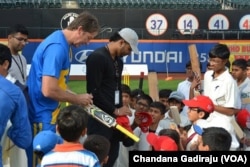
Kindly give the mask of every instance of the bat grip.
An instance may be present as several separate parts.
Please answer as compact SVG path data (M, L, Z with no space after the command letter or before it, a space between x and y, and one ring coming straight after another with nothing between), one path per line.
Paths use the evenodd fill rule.
M142 90L143 85L144 73L145 72L141 72L140 75L139 85L139 89Z
M117 123L116 128L125 134L136 142L140 141L139 140L139 138L135 135L120 125L118 124Z

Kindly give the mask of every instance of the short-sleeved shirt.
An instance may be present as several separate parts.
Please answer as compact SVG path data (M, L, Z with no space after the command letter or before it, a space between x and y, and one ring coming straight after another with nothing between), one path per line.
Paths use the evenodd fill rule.
M83 145L79 143L74 143L76 144L60 144L56 145L54 149L50 152L46 154L43 158L41 162L41 167L63 167L67 166L76 167L82 166L87 167L100 167L100 165L99 161L97 157L94 153L87 150L83 148Z
M204 95L210 97L214 104L217 105L225 107L230 108L240 109L241 104L239 98L239 92L236 81L234 80L228 70L226 70L216 78L213 77L213 75L214 71L210 70L205 73L204 80ZM209 126L220 127L224 128L225 129L230 133L232 137L232 141L231 148L233 150L237 149L239 147L239 143L237 140L235 132L231 123L231 120L236 118L234 116L230 116L214 111L215 112L211 113L207 120L209 122Z
M250 102L247 101L250 101L245 99L250 99L250 79L248 78L246 78L243 83L242 83L238 86L240 94L241 102L242 106L240 106L244 109L247 109L249 113L250 111Z
M31 67L28 78L27 83L29 89L29 95L31 100L30 107L31 118L32 123L46 123L51 124L49 123L55 124L56 117L59 112L59 102L50 98L46 97L42 94L42 76L49 76L54 77L58 80L58 84L61 89L66 90L69 76L70 64L70 49L66 39L64 35L61 30L57 30L49 36L40 44L36 50L32 59Z
M192 83L187 79L179 83L177 87L177 91L182 92L185 97L186 100L189 100L190 90L191 85ZM185 114L183 115L187 116L188 107L186 105L183 109L182 113L180 114Z
M216 78L213 77L213 73L215 73L211 70L205 73L204 80L204 95L210 97L214 104L217 105L225 107L232 108L240 109L239 99L239 93L236 81L234 80L228 70L225 71L220 75Z

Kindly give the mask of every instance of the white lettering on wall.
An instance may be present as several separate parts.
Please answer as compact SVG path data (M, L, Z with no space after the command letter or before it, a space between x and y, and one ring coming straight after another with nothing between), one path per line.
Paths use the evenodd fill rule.
M165 63L167 60L167 62L182 63L182 52L174 51L165 52L163 51L154 51L156 52L148 51L143 51L145 52L140 52L139 55L132 54L131 57L131 63ZM124 63L127 63L127 60L128 56L124 56L123 59Z

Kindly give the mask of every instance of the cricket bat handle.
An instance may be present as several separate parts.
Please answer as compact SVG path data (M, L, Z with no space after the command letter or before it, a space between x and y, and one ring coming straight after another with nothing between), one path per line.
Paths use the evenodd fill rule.
M116 127L118 130L125 134L129 137L136 142L140 141L139 140L139 138L135 135L120 125L118 124L117 123Z
M139 85L139 89L142 90L143 86L144 72L141 72L140 75Z
M88 107L86 111L93 117L108 127L114 127L119 130L126 135L132 139L137 142L139 141L139 138L135 135L129 131L118 124L117 123L115 118L114 118L110 115L105 112L96 106L95 105L91 105L93 106Z

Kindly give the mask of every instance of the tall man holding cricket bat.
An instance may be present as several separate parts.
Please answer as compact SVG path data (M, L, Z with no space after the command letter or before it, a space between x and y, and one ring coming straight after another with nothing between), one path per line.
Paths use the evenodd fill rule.
M55 132L56 128L56 119L58 114L59 114L61 102L67 102L83 106L87 106L92 103L92 95L86 93L80 94L76 94L67 90L67 85L69 77L71 60L72 56L71 46L77 47L86 44L98 34L100 27L96 17L88 12L82 12L65 29L56 31L51 34L39 44L32 58L31 67L27 83L29 90L29 94L31 101L29 105L31 122L33 127L34 135L40 131L45 130L50 130ZM32 156L33 151L32 147L28 150L30 154L29 163L28 167L34 167Z
M90 54L86 62L87 71L86 75L87 83L87 92L93 94L93 103L104 111L110 115L114 117L125 115L130 115L131 113L130 109L126 106L122 106L121 80L121 76L123 68L123 62L121 58L124 56L131 54L132 50L136 54L140 53L139 52L137 47L138 43L138 37L135 31L129 28L124 28L119 31L114 33L110 38L109 42L107 45L96 50ZM104 136L110 140L111 144L109 155L109 159L105 167L112 167L115 162L118 155L119 147L119 142L118 131L114 129L107 127L90 116L88 123L88 135L93 134L98 134Z

